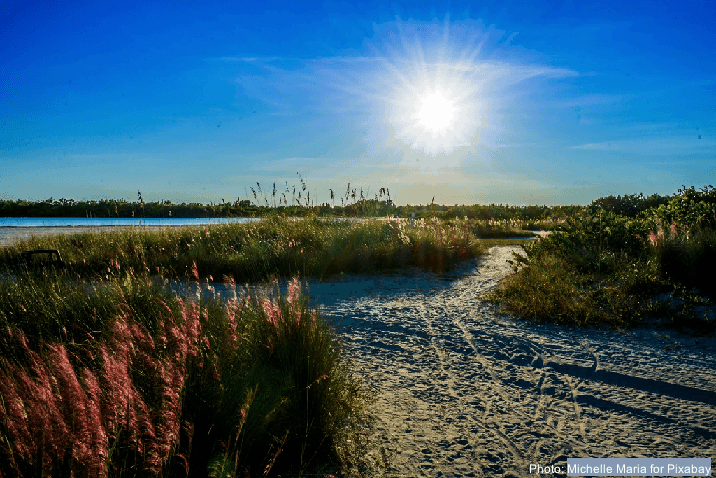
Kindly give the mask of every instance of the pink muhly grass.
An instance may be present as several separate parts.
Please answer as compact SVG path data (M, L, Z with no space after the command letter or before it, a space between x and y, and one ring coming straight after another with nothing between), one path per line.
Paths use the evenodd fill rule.
M30 357L33 372L37 378L33 380L27 374L20 371L20 380L23 386L23 391L30 396L25 396L25 402L28 406L28 422L30 429L44 436L45 445L49 445L52 450L59 453L59 449L63 448L67 441L69 432L60 412L52 387L50 373L45 364L37 353L29 349L27 343L23 341L26 351Z
M293 313L296 326L299 326L301 321L301 311L300 307L295 307L292 309L292 313Z
M163 313L161 318L158 323L158 327L157 340L160 346L165 350L168 344L167 333L168 328L164 319L173 320L173 312L169 306L162 299L158 299L159 304L168 312L168 315Z
M129 326L129 330L131 334L132 339L143 349L148 350L154 350L155 346L154 342L150 334L146 333L137 322L133 321Z
M132 332L129 327L128 320L129 316L125 311L113 324L110 342L112 346L119 355L125 356L133 349L132 336Z
M162 330L160 330L159 339L164 347L173 350L177 362L183 362L188 355L195 357L199 355L197 345L202 330L200 322L200 313L199 306L193 302L186 306L180 298L179 303L181 308L182 324L177 324L172 315L161 321Z
M157 342L162 349L167 349L168 341L166 331L165 321L160 319L158 325Z
M670 232L672 237L676 237L677 235L677 228L675 223L672 223L670 227Z
M237 296L236 283L235 279L231 276L224 276L223 281L225 286L229 293L229 301L234 302L238 300Z
M236 282L233 276L224 276L224 282L226 285L231 287L234 288L236 287Z
M0 421L8 432L8 438L14 449L14 452L22 459L29 459L35 447L33 437L30 433L28 427L28 418L27 407L17 390L12 376L7 374L5 370L10 368L9 364L3 359L3 366L0 370L0 394L3 398L2 408L0 406Z
M298 277L294 277L294 278L289 284L289 290L288 299L290 314L293 315L297 326L300 324L301 316L301 306L300 302L301 286Z
M289 284L288 303L292 305L296 302L299 297L300 293L300 283L298 277L294 277L292 281Z
M0 370L0 391L4 399L1 417L9 433L9 437L15 456L26 462L41 459L43 471L48 475L52 473L53 464L62 463L66 452L71 450L73 463L81 466L89 476L101 476L103 471L104 459L107 455L107 442L103 427L99 401L101 392L94 376L85 368L84 375L87 392L84 391L70 362L65 347L61 345L50 346L46 361L53 365L49 368L37 354L29 349L23 335L18 332L32 363L33 379L21 367L11 366L3 359L4 370ZM54 370L54 374L50 373L50 368Z
M124 426L129 433L130 440L140 453L144 453L146 469L152 473L159 473L163 464L169 457L173 448L179 444L180 423L182 404L182 394L185 383L188 356L198 356L197 344L202 333L200 308L196 303L184 304L180 299L181 315L179 324L172 310L164 301L160 300L167 313L159 322L158 343L169 352L167 358L163 361L153 357L155 343L152 338L142 327L129 317L123 317L116 325L112 343L116 351L113 357L105 347L101 348L108 378L112 383L108 384L110 403L119 404L109 410L108 421L112 423L113 431L118 426ZM154 373L161 391L160 403L152 404L151 411L131 382L128 369L137 358L141 358L143 368ZM127 340L127 344L120 344L121 339Z
M279 323L280 312L273 302L266 297L262 302L263 311L266 314L267 320L270 323L278 329Z
M225 311L228 321L227 327L228 339L228 346L233 349L239 342L239 337L237 334L237 325L236 317L237 311L240 306L234 302L227 305Z
M198 357L198 351L197 344L202 331L200 320L200 313L199 306L195 303L191 303L190 307L183 307L182 314L185 341L186 343L181 347L186 349L186 353L194 357Z
M198 270L198 267L195 261L193 262L192 271L192 275L198 282L200 278Z
M92 420L100 415L97 403L90 401L82 388L68 357L64 345L49 346L51 351L50 357L55 369L55 377L58 389L57 393L66 423L70 424L72 436L72 452L73 458L83 465L95 471L94 475L98 474L103 467L103 461L102 457L107 455L107 443L104 428L100 422Z
M1 417L7 428L11 445L21 461L35 460L39 457L44 475L50 475L54 460L64 457L70 438L70 433L57 400L57 379L52 376L47 366L37 353L30 349L22 332L18 330L16 338L23 346L29 357L31 376L26 369L16 366L12 366L3 360L6 369L0 374L3 403Z
M100 354L102 358L105 381L104 391L107 399L103 412L107 427L107 431L110 435L116 433L120 429L123 422L124 415L129 406L128 401L131 394L131 383L129 379L127 368L126 357L116 360L104 344L100 348Z
M156 364L159 372L162 385L162 404L156 412L158 416L155 437L147 456L150 471L157 473L161 470L161 465L170 455L172 448L179 443L181 411L181 400L186 372L184 363L177 364L170 360L162 364Z
M131 441L136 445L138 450L143 451L145 440L152 441L155 435L154 426L151 420L148 407L134 386L129 375L129 369L132 363L132 359L138 351L134 344L132 326L128 324L125 317L121 317L115 324L110 342L114 350L110 350L106 345L102 344L100 348L104 369L106 402L103 411L106 421L106 433L117 439L120 431L127 430Z
M97 445L97 455L103 459L108 455L107 447L108 443L102 419L101 404L102 391L98 380L95 376L89 369L85 368L82 375L83 381L87 390L87 396L88 414L87 418L90 428L95 436Z

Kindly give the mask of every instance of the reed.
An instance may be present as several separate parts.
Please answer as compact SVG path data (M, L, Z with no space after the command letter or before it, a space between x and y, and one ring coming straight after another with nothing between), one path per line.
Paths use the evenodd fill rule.
M118 267L133 273L149 273L166 277L189 277L194 262L206 277L234 276L238 282L265 280L274 277L290 277L296 273L321 278L332 274L396 269L412 266L426 267L440 272L463 260L476 257L485 250L475 233L475 221L460 219L449 221L420 219L413 221L413 227L408 219L394 219L353 221L331 220L315 217L297 220L277 215L256 223L145 230L140 228L96 234L83 234L37 238L0 250L0 265L10 268L19 261L20 251L30 249L58 249L75 279L90 279L109 275L108 271Z

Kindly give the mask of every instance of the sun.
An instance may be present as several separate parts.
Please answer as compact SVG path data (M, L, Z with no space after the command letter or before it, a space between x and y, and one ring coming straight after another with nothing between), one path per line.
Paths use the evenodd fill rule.
M367 156L396 158L401 164L424 169L462 166L474 158L478 148L493 142L496 132L500 131L499 85L495 80L502 78L502 63L480 59L482 46L489 41L489 32L484 32L484 26L465 21L451 27L449 14L441 24L435 20L428 22L411 21L404 23L397 16L396 21L374 26L374 36L364 42L373 50L371 55L347 56L340 61L356 67L348 73L331 72L331 86L348 93L356 108L366 113L360 127L365 129L364 143L368 146Z
M481 102L477 99L476 87L460 75L458 66L442 62L436 65L424 64L413 64L407 66L409 72L411 68L419 70L413 74L403 76L401 82L387 95L388 113L385 117L391 133L388 142L405 150L432 156L450 154L461 148L472 146L476 133L480 126L481 110Z
M433 134L439 135L444 137L448 131L454 129L454 123L457 116L458 110L454 100L450 94L437 89L416 98L416 110L413 116L418 126Z

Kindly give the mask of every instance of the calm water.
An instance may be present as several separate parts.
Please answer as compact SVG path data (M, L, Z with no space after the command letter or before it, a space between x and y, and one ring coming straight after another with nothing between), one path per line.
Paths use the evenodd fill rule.
M232 223L244 223L262 220L259 218L100 218L66 217L26 217L18 218L0 217L0 227L65 227L88 226L128 226L135 225L158 226L187 225L223 224Z

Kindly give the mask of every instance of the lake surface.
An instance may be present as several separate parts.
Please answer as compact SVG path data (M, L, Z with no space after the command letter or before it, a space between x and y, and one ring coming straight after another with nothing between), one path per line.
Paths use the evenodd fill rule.
M242 223L252 222L261 220L261 218L97 218L75 217L0 217L0 227L66 227L89 226L127 226L138 225L145 226L170 226Z

